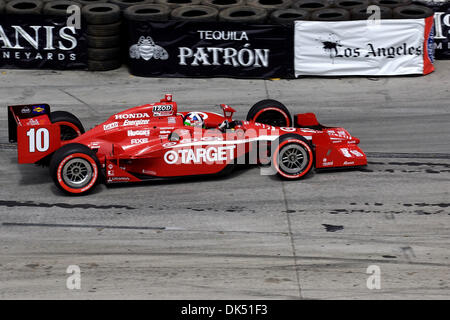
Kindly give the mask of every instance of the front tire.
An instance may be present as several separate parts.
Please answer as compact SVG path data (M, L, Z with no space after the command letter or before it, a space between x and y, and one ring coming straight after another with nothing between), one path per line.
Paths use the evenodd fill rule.
M249 111L246 120L270 125L280 127L292 127L292 117L288 109L280 102L275 100L269 99L265 99L267 100L262 100L253 105Z
M300 179L309 173L313 166L314 158L312 149L308 141L298 134L287 134L280 137L275 146L275 150L272 154L272 166L278 175L286 179Z
M50 163L50 174L56 186L65 193L72 195L84 195L91 191L97 182L100 174L100 164L94 152L86 146L81 144L73 143L64 146L55 152Z

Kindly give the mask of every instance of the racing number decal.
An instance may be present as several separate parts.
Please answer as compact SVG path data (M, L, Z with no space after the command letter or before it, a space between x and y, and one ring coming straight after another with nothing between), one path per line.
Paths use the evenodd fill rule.
M33 128L27 131L27 135L29 138L29 152L32 153L36 152L36 150L39 152L44 152L48 150L50 145L49 133L48 129L44 128L40 128L36 130Z

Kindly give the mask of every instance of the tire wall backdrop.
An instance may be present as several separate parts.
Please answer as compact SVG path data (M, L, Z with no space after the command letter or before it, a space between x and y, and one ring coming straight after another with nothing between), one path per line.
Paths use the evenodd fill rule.
M89 59L88 65L90 70L97 71L116 69L128 61L130 43L129 34L129 22L141 20L138 15L133 13L132 9L140 7L140 11L144 13L142 16L145 21L168 21L172 20L183 21L193 24L205 21L236 25L236 23L245 24L280 25L292 28L294 20L322 20L319 10L325 10L322 15L328 17L330 12L339 20L350 20L365 19L364 10L368 5L377 4L383 7L381 18L392 19L393 11L397 6L414 5L426 6L436 11L436 40L436 51L435 58L440 59L450 59L449 27L445 23L449 21L449 1L437 2L425 0L360 0L264 0L68 0L58 0L54 1L44 0L0 0L0 13L8 16L20 14L10 5L16 2L35 2L36 8L31 8L31 12L22 12L27 14L44 16L50 14L45 8L50 3L62 2L69 3L76 3L83 8L82 15L85 26L84 30L87 46L86 55ZM103 10L89 14L85 7L96 6L114 6L118 8L118 13L114 12L107 17L100 17ZM40 64L44 67L55 68L50 64ZM287 56L292 56L292 52L286 52ZM394 5L384 5L396 1ZM338 18L337 11L341 12ZM126 14L131 11L131 15Z

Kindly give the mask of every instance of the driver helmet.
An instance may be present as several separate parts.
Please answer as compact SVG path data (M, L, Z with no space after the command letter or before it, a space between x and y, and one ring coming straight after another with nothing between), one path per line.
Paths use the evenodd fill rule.
M185 117L184 121L184 125L188 126L192 126L200 128L204 128L204 122L203 118L199 113L195 112L189 112Z

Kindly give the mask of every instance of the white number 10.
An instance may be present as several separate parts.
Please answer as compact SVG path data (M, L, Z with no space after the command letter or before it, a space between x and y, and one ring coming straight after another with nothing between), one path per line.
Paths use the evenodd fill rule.
M49 148L49 133L48 129L44 128L40 128L36 130L33 128L27 132L27 136L29 137L29 152L31 153L36 152L36 150L39 152L44 152L48 150Z

